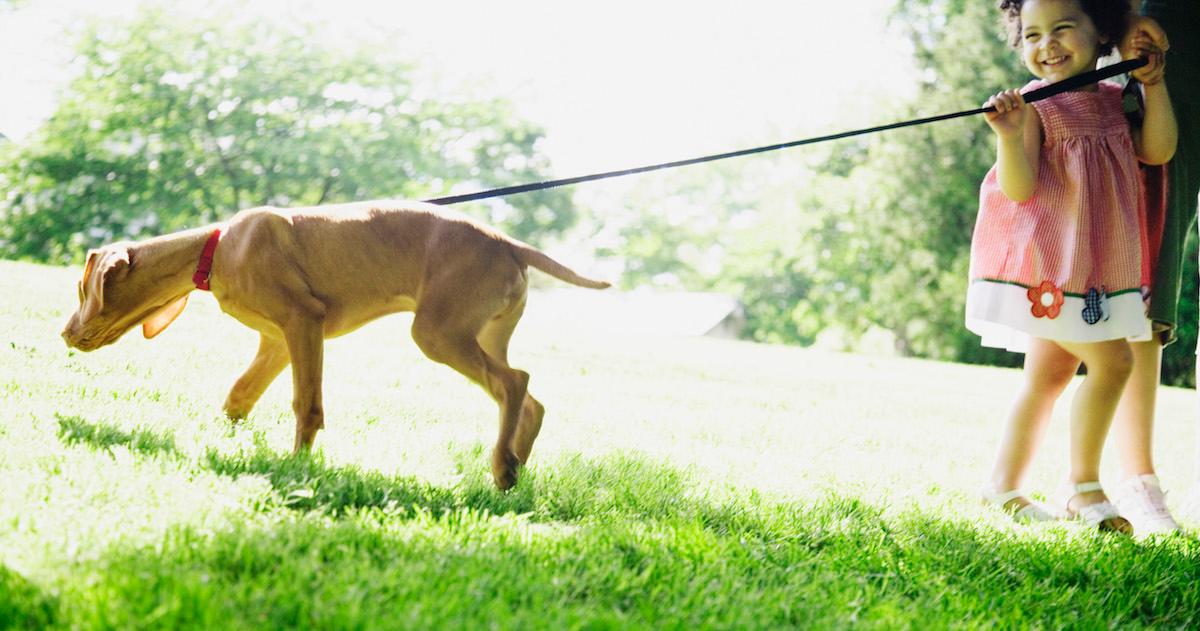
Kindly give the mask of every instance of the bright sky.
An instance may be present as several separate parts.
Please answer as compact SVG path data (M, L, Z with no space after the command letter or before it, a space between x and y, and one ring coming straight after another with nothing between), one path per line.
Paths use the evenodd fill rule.
M464 0L256 0L249 10L267 17L282 11L315 13L329 22L331 33L352 34L362 28L394 27L406 34L395 46L410 53L446 86L471 85L474 91L510 98L522 114L547 129L546 146L558 177L633 166L784 141L884 122L878 105L907 96L913 74L909 52L901 37L886 30L886 17L896 0L742 0L738 2L691 0L609 0L600 4L549 0L472 1ZM21 140L53 109L55 93L68 75L60 25L82 15L131 13L137 0L39 0L14 14L0 15L0 132ZM199 1L183 3L200 8L212 3Z

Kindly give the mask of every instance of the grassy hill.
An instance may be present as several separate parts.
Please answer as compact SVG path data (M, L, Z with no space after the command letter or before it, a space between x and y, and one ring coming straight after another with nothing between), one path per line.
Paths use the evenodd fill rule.
M153 342L134 331L114 345L88 355L67 349L57 336L74 308L78 270L0 262L0 628L482 628L678 628L901 626L1195 626L1200 616L1200 544L1193 535L1143 543L1093 535L1069 524L1021 528L977 505L976 490L988 471L1003 415L1021 377L1018 371L700 339L648 338L590 329L537 312L541 326L517 329L511 361L532 374L531 389L548 408L543 430L521 483L507 495L491 489L486 456L496 432L496 408L483 391L422 356L408 337L406 315L387 318L326 346L326 422L313 457L291 458L290 372L281 376L246 422L233 426L219 413L226 391L255 353L256 335L219 311L211 296L197 292L179 321ZM1169 489L1184 490L1192 474L1196 405L1193 392L1164 388L1157 436L1161 478ZM1033 490L1053 491L1065 474L1067 406L1064 402L1034 472ZM1117 481L1110 455L1105 480Z

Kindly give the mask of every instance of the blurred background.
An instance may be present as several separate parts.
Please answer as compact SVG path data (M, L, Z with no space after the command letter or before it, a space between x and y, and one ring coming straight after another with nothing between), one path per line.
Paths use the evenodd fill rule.
M88 248L120 238L140 238L227 218L240 209L263 205L303 205L378 198L422 198L694 157L976 107L992 92L1026 83L1027 73L1004 43L994 8L976 0L858 0L851 2L745 0L739 3L616 0L587 6L549 0L408 2L255 0L174 1L0 0L0 257L54 264L79 264ZM968 118L762 155L470 204L460 208L594 275L615 279L624 290L605 304L576 305L593 314L655 313L655 327L759 341L987 364L1019 365L1020 355L986 349L962 325L969 248L979 182L995 157L991 135L981 119ZM1164 383L1194 386L1196 323L1196 247L1194 238L1187 257L1179 342L1165 351Z

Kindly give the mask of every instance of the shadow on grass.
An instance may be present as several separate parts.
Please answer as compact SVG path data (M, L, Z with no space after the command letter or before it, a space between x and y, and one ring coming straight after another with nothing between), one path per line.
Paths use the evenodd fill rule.
M795 515L782 515L771 521L762 521L762 501L754 498L738 503L712 501L706 493L701 493L691 474L637 455L615 454L594 459L573 456L523 469L517 487L503 493L494 488L481 445L454 453L461 476L453 485L438 486L413 477L387 475L349 465L329 465L321 451L305 454L280 454L258 441L253 450L227 455L209 449L201 466L228 477L251 474L265 477L290 509L340 515L349 510L377 508L427 511L436 515L463 509L498 515L519 515L528 520L545 523L602 520L610 516L651 519L697 519L708 528L721 532L754 526L764 532L784 528Z
M320 451L297 455L277 453L258 441L252 450L227 455L209 449L201 466L225 476L258 475L267 478L289 508L339 514L353 508L400 508L431 511L436 514L459 509L479 510L494 514L520 514L537 521L573 521L616 513L654 518L676 515L706 513L714 522L734 518L732 514L712 512L695 495L691 476L645 458L620 454L592 460L574 457L523 469L517 487L504 493L494 488L481 445L452 454L461 475L457 482L448 486L437 486L412 477L387 475L350 465L330 465Z
M229 455L211 449L199 460L199 466L224 476L256 475L265 477L278 493L284 505L292 509L304 511L316 510L333 514L356 508L412 507L439 512L460 507L462 503L453 489L440 488L411 477L390 476L352 466L332 466L327 463L322 453L282 454L273 451L259 439L252 450ZM166 455L182 460L186 456L178 450L172 437L141 428L131 432L103 423L92 423L75 416L57 415L60 439L67 445L82 445L111 453L113 446L122 446L144 456Z
M122 446L146 456L162 454L175 456L179 455L173 437L156 433L148 429L140 428L127 432L110 424L89 422L77 416L67 416L55 414L59 424L59 437L67 445L83 444L110 453L113 446Z
M202 466L216 473L232 477L249 474L264 476L280 495L285 505L291 509L306 511L318 510L336 515L353 508L404 508L417 507L439 513L455 508L460 504L453 489L438 487L413 477L391 476L353 466L334 466L328 465L322 452L302 453L297 455L277 453L257 441L254 450L228 455L210 449L203 458Z
M54 618L54 613L58 606L55 600L21 576L0 563L0 630L19 629L45 629Z
M517 487L505 493L494 488L482 444L452 453L461 476L453 485L439 486L408 476L388 475L350 465L330 465L321 451L295 455L278 453L257 438L252 448L227 455L210 448L195 465L228 477L255 475L267 479L283 505L295 511L315 511L335 516L359 509L407 510L414 514L424 511L437 515L464 509L499 515L519 514L530 520L543 523L594 521L611 517L651 519L695 519L717 533L753 529L765 536L788 529L802 515L782 514L764 520L763 502L753 497L743 502L714 502L689 471L682 471L639 455L617 454L591 459L571 455L523 469ZM130 433L104 423L90 423L77 417L59 416L60 436L66 445L84 445L109 452L117 444L147 457L162 455L184 459L171 437L140 428Z
M1200 544L1185 537L1147 545L1112 537L1083 537L1058 528L1037 536L944 519L915 511L887 519L878 508L854 498L835 496L803 505L769 504L752 511L762 514L720 531L704 522L704 515L722 512L717 504L694 510L694 516L625 514L619 502L605 519L570 525L534 525L523 515L500 516L467 507L442 513L357 511L332 520L311 512L284 512L285 517L236 524L217 532L180 528L155 545L110 550L96 566L68 581L55 624L86 627L91 619L119 628L153 617L163 628L580 628L844 628L848 626L960 628L1195 628L1200 594ZM779 530L761 526L783 514L792 518Z
M692 475L636 455L617 454L592 460L574 456L524 469L517 487L503 494L494 488L487 466L487 458L481 445L453 453L462 478L452 486L440 487L412 477L388 475L350 465L330 465L321 451L295 455L276 452L259 439L251 449L227 455L210 448L197 465L225 476L257 475L266 478L289 509L320 512L337 515L355 508L399 508L440 512L466 508L498 514L525 514L538 521L574 521L614 514L655 518L683 515L700 516L715 528L730 528L746 511L725 505L717 509L696 492ZM140 428L130 432L105 423L91 423L77 416L58 416L59 436L66 445L83 445L108 452L120 445L146 457L164 455L180 459L186 457L177 449L173 437Z

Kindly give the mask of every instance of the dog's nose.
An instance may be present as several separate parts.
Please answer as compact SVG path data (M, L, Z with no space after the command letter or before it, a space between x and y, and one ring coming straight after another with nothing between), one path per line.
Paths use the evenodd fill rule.
M61 333L62 338L68 347L75 347L75 337L73 334L72 322L68 322Z

